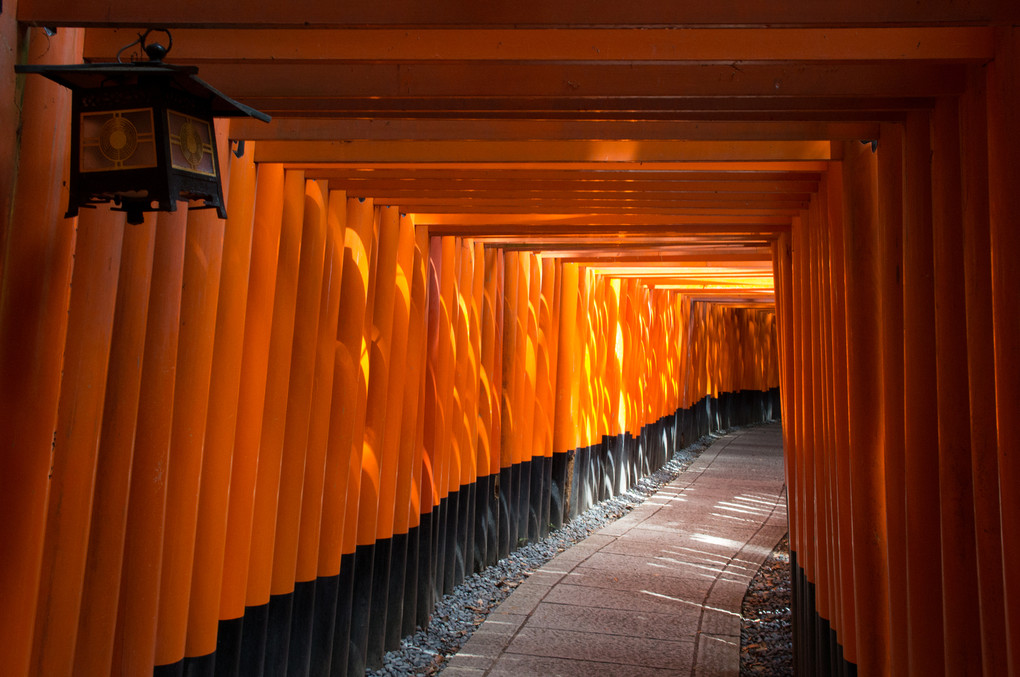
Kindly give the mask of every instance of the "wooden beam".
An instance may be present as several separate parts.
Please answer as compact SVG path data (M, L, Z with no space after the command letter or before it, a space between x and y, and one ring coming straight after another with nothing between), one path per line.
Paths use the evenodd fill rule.
M765 120L902 121L904 111L931 108L935 99L903 96L876 97L820 96L789 97L785 96L681 97L654 96L640 97L513 97L495 96L482 98L379 96L353 97L295 96L273 97L260 95L235 96L244 103L278 117L313 117L404 118L413 117L487 119L570 119L589 120L704 119L750 121ZM222 82L212 81L213 85L222 86Z
M394 0L384 3L338 3L331 0L307 0L298 11L287 0L269 0L249 5L240 10L234 3L191 0L169 3L142 3L132 0L99 0L71 3L61 0L20 0L17 6L17 20L37 25L209 27L360 27L364 26L419 27L556 27L576 25L593 27L788 26L833 26L942 25L1003 23L1017 20L1017 5L1009 0L976 0L964 4L953 0L930 0L922 5L881 0L860 0L850 3L821 3L786 0L765 4L752 0L735 0L724 3L686 3L679 7L674 0L635 0L625 3L573 1L550 3L543 0L525 0L503 4L467 4L454 0L439 0L425 5L415 0Z
M786 230L791 225L788 217L764 216L733 216L713 214L687 215L624 215L550 214L532 213L523 216L518 214L438 214L422 213L415 216L415 224L433 227L447 225L480 225L489 227L516 226L523 224L581 228L610 228L618 226L649 226L656 227L695 226L701 228L724 228L753 230L761 227Z
M769 61L808 62L897 61L984 62L993 59L992 29L983 26L963 27L910 26L881 28L739 28L597 29L575 28L537 29L261 29L246 30L186 29L174 30L173 60L199 64L219 61L257 63L468 61L649 62L719 62L728 64ZM138 29L90 29L86 35L85 56L86 60L111 60L123 46L134 40Z
M517 179L500 179L478 178L469 179L414 177L376 179L369 175L365 177L325 178L335 187L341 187L357 195L383 196L390 194L426 194L434 196L444 193L468 196L498 197L511 190L515 195L536 197L567 194L590 197L639 195L651 197L697 193L716 194L773 194L785 195L814 193L818 187L818 181L736 180L643 180L637 172L633 179L605 181L585 178L579 175L573 180L545 180L528 178L524 175Z
M352 139L375 140L471 140L500 141L521 139L538 140L664 140L675 139L698 140L853 140L878 138L880 125L875 122L836 122L809 120L767 121L720 121L708 120L686 121L662 120L546 120L500 119L495 120L398 118L394 119L298 118L276 117L268 124L252 119L233 119L230 128L230 138L253 140L319 140Z
M752 261L757 256L764 256L771 249L767 241L744 240L733 242L723 239L717 241L689 238L667 238L651 235L632 235L622 238L586 236L569 239L555 236L532 236L525 241L507 236L494 235L474 238L486 245L512 249L527 248L541 251L543 256L554 258L559 256L582 255L587 252L599 253L618 252L621 257L626 257L630 251L645 248L664 257L689 255L700 259L733 256L739 260L746 255ZM654 256L646 256L647 260L654 260Z
M823 161L829 159L830 143L818 141L665 141L653 144L619 141L561 141L477 142L443 141L400 142L399 141L263 141L258 143L255 154L257 162L313 163L322 162L372 163L377 162L485 162L500 163L533 162L546 163L567 162L600 163L730 162L803 161Z
M494 181L520 183L528 181L551 183L560 181L596 186L603 182L616 182L622 184L630 182L661 183L682 185L688 182L775 182L779 184L790 182L808 182L816 186L821 176L820 171L801 171L792 167L771 171L772 163L749 165L742 163L722 164L708 168L693 163L666 168L652 167L607 168L600 165L585 165L554 168L534 163L517 167L496 167L490 164L460 167L432 163L391 168L377 163L373 165L327 164L307 164L302 166L308 177L318 180L372 180L392 182L405 182L423 180L441 181L445 183Z
M465 103L480 99L536 101L535 105L544 106L544 100L584 100L586 108L597 110L606 104L603 99L632 100L627 104L639 110L667 96L677 102L707 98L748 97L801 97L845 99L944 97L964 92L967 65L920 62L883 63L681 64L639 63L628 64L463 62L441 63L278 63L214 62L201 65L200 77L227 95L242 101L285 99L304 101L309 108L314 101L330 101L339 107L347 100L387 100L439 102L431 107L439 108L446 97ZM173 59L175 65L195 65L187 60Z
M603 236L656 235L663 237L673 237L712 236L731 235L741 239L773 239L781 233L789 231L789 226L739 227L725 226L638 225L590 226L583 227L525 223L496 226L480 224L454 224L433 225L429 227L430 234L475 237L490 235L512 236L522 238L557 234L566 238L598 234Z
M608 251L595 252L582 254L567 252L548 252L540 250L545 258L557 258L561 260L606 268L625 267L639 264L647 268L673 268L681 263L684 267L704 267L724 263L754 263L767 263L762 255L753 253L742 255L738 253L719 254L708 258L700 254L674 254L655 257L654 253L642 253L631 256L618 254Z

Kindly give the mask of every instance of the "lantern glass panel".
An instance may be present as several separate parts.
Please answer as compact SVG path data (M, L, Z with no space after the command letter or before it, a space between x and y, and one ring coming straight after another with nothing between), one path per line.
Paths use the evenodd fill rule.
M80 117L80 141L79 170L84 173L102 171L128 170L157 167L157 155L152 108L82 113Z
M214 141L212 127L208 121L171 110L167 110L171 165L175 169L213 177L218 176L213 145Z

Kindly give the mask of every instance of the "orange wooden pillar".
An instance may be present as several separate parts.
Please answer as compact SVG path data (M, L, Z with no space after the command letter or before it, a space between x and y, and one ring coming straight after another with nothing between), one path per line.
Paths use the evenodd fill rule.
M578 293L579 287L577 263L562 263L561 268L560 305L555 406L553 426L553 484L550 513L550 521L556 527L561 527L567 517L566 493L568 489L567 483L570 470L567 455L577 447L574 417L577 405L578 381L577 331Z
M517 360L516 350L520 325L518 318L519 299L520 257L518 251L505 251L503 255L504 274L503 287L504 291L501 311L503 324L501 378L502 376L500 448L499 511L499 532L498 553L500 558L506 557L516 546L518 529L514 487L514 473L513 468L520 440L517 435L519 413L517 406L517 392L519 384L518 371L522 367Z
M12 212L3 216L5 237L0 285L0 427L5 432L0 462L0 514L5 515L0 531L0 543L6 555L0 589L6 610L0 622L4 640L0 647L0 662L15 676L28 674L31 658L49 490L48 474L60 392L60 371L67 327L74 237L73 222L63 219L66 196L58 179L66 174L71 93L44 78L34 76L26 78L21 108L21 146L27 150L19 155ZM72 29L50 38L40 28L29 31L28 64L72 63L80 60L84 32Z
M461 247L462 237L453 237L450 253L450 268L453 276L451 290L447 297L449 311L450 373L447 381L445 398L448 405L448 415L444 421L444 437L448 452L443 476L447 507L445 533L446 542L444 576L444 591L448 592L460 582L463 570L463 545L461 539L463 524L462 508L464 503L464 496L461 492L461 481L467 454L464 418L464 402L462 395L465 366L464 360L469 348L466 327L463 322L462 287L462 275L464 264Z
M417 298L418 308L415 315L422 324L421 330L419 391L416 418L411 485L412 503L410 507L409 523L415 531L416 548L411 557L416 558L416 566L409 566L405 585L413 597L414 614L405 614L405 624L411 631L416 624L425 627L429 620L432 585L432 566L431 559L433 496L431 483L426 487L425 466L426 454L425 447L426 409L429 324L429 278L428 267L429 235L427 226L415 225L415 291L412 295L413 302Z
M1020 435L1015 424L1015 414L1020 408L1020 302L1016 291L1020 286L1020 232L1016 227L1016 216L1020 211L1020 167L1017 162L1020 152L1016 130L1020 121L1020 33L1015 26L995 29L995 60L987 67L988 109L988 177L995 367L995 381L1003 566L1005 587L1007 655L1009 675L1020 675L1020 577L1011 573L1020 570L1020 504Z
M458 238L456 243L457 269L456 293L453 301L457 310L454 328L456 355L453 400L454 412L452 436L457 462L450 480L450 493L455 496L456 527L452 532L454 540L453 585L460 585L471 566L469 561L473 547L471 543L472 512L477 463L475 457L477 446L477 356L475 338L471 330L474 286L474 251L469 239Z
M815 496L814 468L817 452L813 445L813 426L815 422L811 360L811 313L809 288L810 272L810 250L807 230L810 224L803 213L794 219L792 228L794 305L801 310L794 315L794 358L800 367L793 372L797 381L795 401L793 407L796 413L795 444L797 451L797 484L801 508L799 516L800 532L798 539L802 549L797 552L797 564L803 575L797 594L799 614L798 672L809 672L817 669L815 636L817 623L814 592L817 581L816 501Z
M512 542L511 549L515 549L526 542L528 537L528 504L530 492L530 465L534 407L535 350L532 310L532 252L521 251L518 255L517 305L516 316L518 322L514 352L515 367L513 373L515 378L513 407L516 412L512 434L514 438L513 471L511 502L511 510L515 511L517 528L516 539Z
M530 454L530 438L527 434L531 412L527 411L528 392L534 374L529 374L528 354L530 338L529 333L530 253L521 251L515 257L516 271L514 297L515 305L511 308L512 314L509 319L514 323L512 351L509 362L504 361L504 374L512 384L509 410L511 414L511 427L503 432L504 437L511 437L511 476L508 509L510 513L510 551L515 550L527 536L526 487L524 483L523 464L526 456Z
M825 428L827 518L827 532L829 565L830 627L830 664L837 671L842 660L840 640L846 632L843 610L844 600L841 568L843 563L840 548L839 462L838 453L837 374L840 358L845 362L845 352L839 353L836 340L831 331L835 314L832 285L832 268L833 264L831 227L828 221L827 192L816 197L817 215L819 222L821 293L820 301L822 309L821 339L824 356Z
M805 597L812 614L806 643L812 646L808 654L810 663L821 670L823 645L821 637L828 608L824 598L827 575L825 568L824 483L821 478L824 456L821 440L821 430L824 413L820 403L822 385L815 367L819 357L817 326L820 321L817 305L817 291L813 291L817 266L816 237L813 230L817 227L809 209L801 215L801 297L803 305L800 317L802 328L801 350L803 379L802 404L804 415L802 421L804 458L803 479L809 503L807 543L811 544L805 553L804 565L808 584Z
M452 478L459 482L459 458L454 455L452 434L455 414L454 389L456 357L455 330L457 314L456 295L457 270L456 239L450 236L437 238L439 283L437 301L440 311L438 322L438 358L436 364L436 400L442 415L438 417L435 444L433 451L435 480L438 490L440 512L438 516L437 533L438 537L436 571L437 597L453 588L455 540L453 536L456 523L455 514L450 498Z
M422 504L421 510L423 531L420 550L421 554L424 585L419 584L418 605L419 610L430 609L435 601L437 592L439 531L440 521L440 492L437 475L438 447L441 442L442 419L443 411L439 396L440 321L443 313L440 294L441 252L441 237L429 237L426 251L427 281L426 358L421 484ZM428 614L419 614L426 619Z
M571 519L587 508L589 497L587 491L590 486L586 481L588 465L588 448L592 443L594 422L592 389L593 385L593 362L594 356L592 319L593 287L591 270L581 266L579 273L580 285L578 303L577 324L578 350L580 361L578 391L578 441L570 474L570 490L567 503L569 507L568 515Z
M381 642L385 618L385 601L381 599L388 573L389 542L380 543L377 539L382 469L386 460L383 456L388 417L389 379L393 329L393 313L399 233L399 214L394 206L377 208L378 242L374 275L369 281L365 327L368 344L369 375L362 447L354 571L354 594L352 598L350 649L347 666L350 674L361 674L370 665L375 665L374 649L377 638Z
M499 475L500 425L500 402L501 395L496 370L497 357L501 352L501 344L497 336L497 322L496 287L498 251L492 247L486 247L479 243L480 254L476 249L476 261L481 262L482 288L482 299L480 307L480 334L479 427L478 435L480 448L478 461L479 487L479 500L476 505L482 542L475 546L485 567L497 562L497 534L498 500L495 494L496 479ZM484 461L481 454L488 454Z
M401 617L394 640L390 625L387 636L388 650L394 641L399 644L400 637L413 633L416 625L417 581L420 575L419 560L421 498L419 489L420 476L423 416L422 401L425 361L425 282L423 249L427 246L427 229L413 224L410 217L401 215L402 238L405 226L409 231L410 243L410 261L401 256L398 271L398 288L407 287L408 319L408 336L404 366L406 370L402 407L394 520L394 539L404 542L395 548L394 566L402 566L403 579L397 581Z
M383 262L395 258L395 233L383 252L383 209L365 200L358 216L364 220L372 244L365 279L364 306L358 352L361 372L359 377L356 402L352 412L353 426L351 434L350 469L344 530L344 554L351 553L350 584L345 575L340 597L345 600L337 614L344 616L344 628L341 633L346 639L346 669L349 674L359 674L365 670L368 651L368 627L371 616L373 570L375 562L375 528L377 524L381 442L379 432L385 424L385 404L378 392L387 382L385 370L388 366L379 347L380 338L388 348L390 335L384 332L391 321L379 306L389 300L388 309L392 308L393 271L396 267ZM388 282L379 273L388 267L391 271ZM344 590L350 590L350 594L344 598Z
M800 541L800 496L798 484L798 448L796 442L794 418L797 414L794 408L795 375L793 369L795 362L794 335L791 237L789 232L782 232L772 246L773 260L773 272L776 289L777 321L779 348L780 386L784 457L784 468L787 486L787 508L791 552L798 553L803 547ZM686 398L682 406L690 407L693 402ZM690 351L690 331L688 331L688 354ZM800 573L794 569L790 574L795 577ZM685 364L684 370L688 371L693 368ZM693 322L693 317L688 317L688 323ZM797 623L796 610L793 617Z
M241 673L261 670L265 656L276 532L276 521L280 495L280 484L295 321L296 299L300 270L300 254L305 194L305 180L302 170L289 170L285 173L283 211L269 350L267 375L254 500L252 533L249 555L244 634L246 645L241 664Z
M410 297L407 275L413 260L413 226L407 218L402 219L396 207L383 207L382 212L379 263L377 268L378 282L375 308L386 317L377 316L374 333L378 337L375 351L386 361L378 385L383 391L381 400L383 429L366 433L366 443L370 434L376 434L378 461L378 495L374 539L375 558L368 643L368 666L380 667L386 638L395 631L387 629L393 625L400 626L400 591L394 588L397 579L403 581L402 561L394 567L394 517L398 468L400 452L400 426L404 397ZM374 422L371 416L365 425Z
M835 672L839 667L838 634L842 627L841 620L840 569L838 532L839 524L838 510L837 463L835 448L834 359L833 339L828 329L832 324L831 282L830 271L831 261L827 205L820 194L812 200L811 213L815 225L813 232L816 242L816 278L815 285L817 289L819 369L821 429L822 472L820 476L820 492L824 499L824 513L823 517L826 578L824 593L826 610L823 616L825 623L819 641L822 652L827 654L827 662Z
M471 240L472 273L470 297L470 317L469 330L472 354L475 361L474 376L470 396L473 402L471 414L474 427L473 441L474 455L472 494L473 500L470 506L471 520L469 527L469 548L467 559L466 576L484 568L485 550L485 537L482 525L484 510L482 491L485 479L490 473L489 419L483 418L483 409L487 410L489 405L480 387L482 380L482 313L485 287L484 254L484 245L481 241Z
M307 614L307 587L303 589L302 603L295 608L294 590L300 530L300 518L304 488L306 457L309 450L309 429L319 336L318 328L326 245L326 192L322 184L306 180L302 188L303 208L301 215L300 248L296 288L293 298L293 334L289 365L280 468L279 491L275 519L275 541L272 551L272 558L265 669L269 673L280 673L286 669L289 652L291 620L294 613ZM294 658L304 661L303 655Z
M536 413L536 392L538 341L537 308L540 303L541 282L540 277L541 272L534 253L522 253L522 280L526 282L520 294L523 347L523 375L520 408L522 424L519 434L520 493L518 499L519 543L525 543L537 535L537 522L532 522L531 500L534 489L532 485L532 471L535 448L533 444Z
M843 171L841 163L830 163L820 190L824 196L828 214L827 218L829 250L830 300L832 305L831 332L833 339L833 372L834 442L838 528L840 588L841 633L838 637L845 661L857 663L856 611L855 607L853 542L851 528L852 510L851 506L850 433L847 349L846 336L847 332L845 271L843 223Z
M991 254L989 231L989 191L987 92L984 69L975 69L969 77L967 91L961 99L960 123L961 147L967 149L962 155L962 173L964 237L963 247L967 321L967 361L969 373L970 434L978 585L979 589L982 662L985 675L1007 674L1007 648L1004 591L996 422L995 381L995 361L993 329Z
M321 587L317 581L322 529L325 518L342 524L342 516L325 512L325 474L328 455L337 349L336 337L339 314L343 265L347 199L344 191L330 190L324 185L326 196L325 213L320 216L325 222L325 245L323 279L319 305L313 389L308 429L308 449L306 458L295 575L294 605L288 666L303 674L311 672L313 655L319 660L313 667L321 669L322 649L332 645L332 622L315 624L326 615L331 621L335 618L336 601L336 577L330 577ZM331 632L322 632L324 624ZM331 556L340 557L336 550Z
M832 615L832 601L830 593L831 568L830 551L831 544L828 482L829 450L826 438L827 426L826 389L824 367L825 355L821 331L825 317L822 304L822 260L824 255L821 242L822 224L817 200L813 200L804 218L808 251L808 289L806 295L810 311L806 341L810 348L810 360L805 360L804 369L810 369L811 391L810 411L812 417L811 432L806 441L812 451L812 476L809 481L814 486L814 584L814 611L819 615L814 637L817 664L820 671L831 663L829 637Z
M221 622L217 639L217 664L229 672L229 666L236 670L240 659L242 626L245 607L258 459L267 381L270 343L284 197L284 171L281 164L263 164L257 169L250 263L249 267L236 421L233 439L233 454L231 463L221 586L218 602Z
M195 534L210 386L223 242L224 223L210 210L190 210L188 218L180 328L173 410L173 424L169 457L162 571L160 577L160 598L155 665L160 666L173 665L184 658L195 542Z
M941 588L940 506L939 502L938 431L931 423L932 412L937 410L935 323L935 303L933 277L932 215L929 113L917 111L909 116L905 126L904 173L903 293L904 298L904 455L909 632L908 647L911 675L939 675L944 673L942 597L931 592Z
M544 258L540 260L541 270L541 280L538 335L538 369L536 379L536 411L534 443L536 454L533 460L537 469L533 476L533 483L537 477L539 482L538 497L533 501L538 525L537 539L545 538L549 533L553 442L554 401L556 384L557 331L558 323L556 304L557 294L557 266L552 258Z
M966 295L963 260L964 236L962 214L959 113L957 100L942 98L936 104L933 122L933 228L936 307L936 362L937 366L940 500L943 507L941 525L942 586L946 672L959 675L981 663L980 621L974 525L974 503L971 469L969 393L967 362Z
M614 278L607 283L607 304L606 365L605 369L606 387L609 399L607 407L608 426L606 432L612 470L611 482L613 496L626 490L622 469L625 449L625 424L621 415L623 394L622 373L622 333L620 327L621 282L619 278Z
M62 380L50 472L49 504L35 624L32 670L34 674L72 674L83 587L93 501L99 436L103 418L104 395L108 387L107 370L110 359L119 267L124 229L124 216L103 209L83 213L79 220L68 318L67 341L63 359Z
M122 248L109 364L106 378L108 385L102 414L103 420L99 440L88 550L75 648L73 674L110 674L118 607L127 510L145 343L147 313L153 269L153 251L155 239L155 215L150 215L145 223L125 230Z
M231 167L227 201L230 211L225 226L208 407L201 482L196 525L194 562L189 604L185 652L186 657L202 657L202 661L211 663L216 649L228 510L228 495L239 404L245 320L252 246L256 180L253 148L249 147L248 153L240 159L230 154Z
M170 442L178 338L180 327L180 308L184 268L187 209L179 207L177 213L161 214L156 218L156 237L137 425L129 495L112 671L127 674L142 674L152 671L155 658L160 566L162 557L167 466Z
M361 454L364 419L363 414L369 374L364 348L365 336L364 329L368 289L374 245L373 218L374 206L371 200L348 198L345 205L338 199L330 199L328 219L345 223L338 317L335 332L336 342L329 429L324 474L323 503L319 547L312 649L310 663L312 675L323 676L335 671L343 674L347 666L353 584L356 527L361 473Z
M900 124L883 124L877 153L878 171L877 193L880 228L878 245L880 310L882 330L883 400L883 434L889 562L888 570L890 602L890 667L892 674L908 675L908 613L905 492L903 414L904 410L903 359L903 293L901 272L903 259L903 129Z
M844 223L849 409L852 449L850 461L851 483L852 535L854 550L854 584L858 667L861 675L879 675L888 673L889 603L884 474L884 452L881 435L882 426L881 329L874 309L880 308L878 254L878 228L876 196L876 162L870 147L856 143L844 143Z

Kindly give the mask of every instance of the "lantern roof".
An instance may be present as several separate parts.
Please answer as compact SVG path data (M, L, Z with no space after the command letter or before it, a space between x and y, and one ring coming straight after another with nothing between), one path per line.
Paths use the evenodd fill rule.
M109 86L130 86L142 84L145 79L168 79L181 89L195 96L210 100L214 117L250 117L269 123L271 116L239 102L225 95L197 76L198 68L194 66L178 66L156 61L127 63L103 63L68 65L16 65L15 72L27 74L39 74L73 91L91 90Z

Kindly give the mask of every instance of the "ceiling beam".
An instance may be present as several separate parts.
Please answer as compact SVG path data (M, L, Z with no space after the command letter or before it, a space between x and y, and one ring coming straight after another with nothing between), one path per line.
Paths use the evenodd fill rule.
M963 27L912 26L877 28L737 28L597 29L575 28L531 29L263 29L242 30L174 29L173 60L199 64L214 62L277 63L504 61L667 63L686 62L738 64L742 62L800 62L926 61L979 63L993 59L992 29L986 26ZM112 60L123 46L133 41L140 28L96 29L87 32L84 52L86 60Z
M826 166L822 163L811 163L816 169L801 170L804 164L771 170L779 163L733 163L729 165L714 163L711 168L699 163L675 164L667 168L634 166L622 169L592 165L556 167L533 163L515 167L505 166L497 167L487 163L464 166L430 163L404 165L396 168L378 163L371 165L292 163L285 167L305 170L306 177L327 180L354 180L405 181L434 180L452 183L480 181L508 181L516 184L528 181L545 182L567 181L585 185L598 185L602 182L655 182L683 184L687 182L809 182L817 185Z
M333 0L307 0L298 5L286 0L265 0L240 6L235 3L198 0L152 3L129 0L91 0L87 2L68 2L64 0L18 0L17 20L37 25L146 26L187 27L334 27L388 26L405 28L424 27L546 27L569 26L611 27L760 26L881 26L905 24L940 25L1003 23L1017 19L1017 4L1011 0L929 0L923 3L891 2L884 0L856 0L852 2L808 2L787 0L765 3L754 0L733 0L726 2L695 2L679 4L674 0L631 0L627 2L592 2L585 0L521 0L511 3L465 3L458 0L437 0L425 4L417 0L390 0L386 2L337 2Z
M373 196L394 194L449 195L494 197L510 193L515 195L540 197L567 193L581 197L625 197L639 194L650 197L702 193L803 194L818 191L818 181L736 180L693 181L673 180L643 180L637 177L631 180L602 181L582 178L550 180L519 178L515 180L478 178L473 179L433 178L428 177L391 179L320 176L316 172L305 172L308 179L328 180L334 189L340 188L355 194Z
M696 97L506 97L502 96L466 98L460 97L423 98L398 96L338 97L313 96L305 97L272 97L253 95L236 97L244 103L277 117L432 118L500 119L643 120L680 120L768 121L772 120L897 121L904 119L904 111L930 109L934 104L935 98L898 96L880 97L817 96L807 97L770 96Z
M828 141L689 141L677 140L646 144L627 141L412 141L263 141L256 144L255 162L320 163L419 163L423 162L498 163L630 163L640 165L646 163L818 161L830 160L830 145Z
M705 120L696 121L652 120L551 120L499 119L495 120L398 118L394 119L277 118L267 124L248 118L230 120L230 136L235 139L293 141L352 139L375 140L467 140L500 141L523 139L534 140L665 140L676 139L699 140L854 140L879 138L880 123L862 121L840 122L805 120L775 121L727 121Z
M723 100L745 97L800 98L843 100L881 98L927 98L959 95L965 90L967 65L904 61L892 67L888 63L760 64L630 64L473 62L400 64L365 62L337 64L215 62L202 65L198 75L228 96L244 101L292 100L291 107L300 102L329 102L340 108L346 100L363 107L368 101L393 99L442 109L457 101L461 107L475 102L515 100L541 109L551 104L563 107L565 102L583 102L586 109L597 110L617 100L636 110L658 106L669 100L673 107L702 99ZM174 65L194 65L186 60L172 59Z
M701 228L745 228L752 230L763 226L778 231L788 229L791 222L789 218L764 215L746 216L736 216L713 214L683 215L623 215L551 214L531 213L523 216L519 214L425 214L416 215L415 224L453 225L517 226L523 224L562 227L566 226L588 228L623 226L695 226Z

